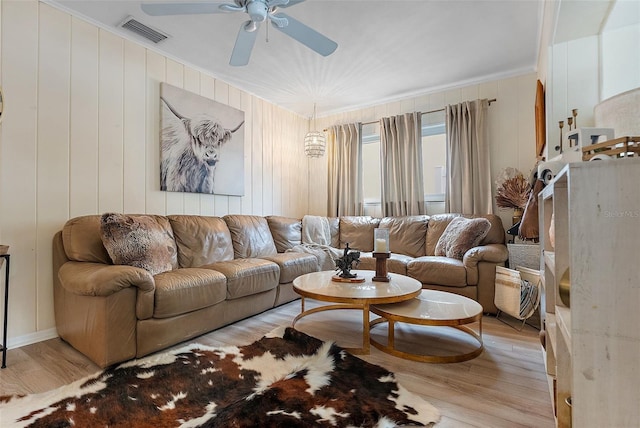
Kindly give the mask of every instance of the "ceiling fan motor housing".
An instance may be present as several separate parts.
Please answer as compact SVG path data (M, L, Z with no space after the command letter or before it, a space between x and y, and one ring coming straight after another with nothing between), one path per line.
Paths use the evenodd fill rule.
M251 20L258 23L265 21L268 12L268 8L266 3L262 0L254 0L248 2L246 8L247 8L247 12L250 16Z

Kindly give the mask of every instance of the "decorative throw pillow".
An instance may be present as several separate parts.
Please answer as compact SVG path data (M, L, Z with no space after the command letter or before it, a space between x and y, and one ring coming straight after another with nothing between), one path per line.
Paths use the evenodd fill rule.
M101 216L101 235L102 241L113 263L119 265L129 265L145 269L153 275L171 270L177 265L177 250L175 241L168 223L165 228L154 216L144 215L127 215L115 213L106 213Z
M457 259L462 260L465 253L470 249L479 245L482 240L487 234L491 226L489 220L482 218L467 219L463 217L456 217L450 222L437 242L435 252L435 256L444 256Z

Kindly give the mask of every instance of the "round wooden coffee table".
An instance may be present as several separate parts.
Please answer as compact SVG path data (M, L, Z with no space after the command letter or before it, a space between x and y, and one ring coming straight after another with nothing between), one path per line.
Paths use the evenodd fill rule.
M452 293L425 289L416 298L399 303L379 305L371 305L370 310L381 317L374 320L369 324L371 328L381 323L388 322L387 346L371 339L371 343L377 348L392 355L415 361L437 363L449 363L466 361L476 357L483 352L482 329L482 316L483 308L479 303L469 298ZM422 355L400 351L395 348L394 334L396 322L427 326L445 326L455 328L473 337L478 344L472 351L461 354L447 355ZM478 322L478 333L465 325Z
M374 304L384 304L401 302L412 299L420 294L423 285L418 281L402 275L389 273L390 281L386 282L373 281L374 271L357 270L352 272L365 278L365 282L355 283L336 282L331 280L335 272L331 271L314 272L297 277L293 282L293 288L301 297L301 313L294 318L292 325L293 327L299 319L311 314L324 311L342 309L357 309L363 311L363 348L344 348L355 354L368 354L370 350L370 306ZM305 310L305 298L334 303L333 305L327 305Z

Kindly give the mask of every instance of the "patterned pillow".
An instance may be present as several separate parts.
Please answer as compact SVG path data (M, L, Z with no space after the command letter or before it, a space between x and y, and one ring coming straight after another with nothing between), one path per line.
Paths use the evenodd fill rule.
M466 252L479 244L489 231L491 224L486 218L481 218L467 219L463 217L455 217L448 225L439 239L436 245L435 252L435 256L444 256L461 260Z
M177 266L177 250L176 245L169 222L155 216L147 215L127 215L115 213L106 213L101 216L101 235L102 241L113 263L119 265L129 265L145 269L153 275L171 270Z

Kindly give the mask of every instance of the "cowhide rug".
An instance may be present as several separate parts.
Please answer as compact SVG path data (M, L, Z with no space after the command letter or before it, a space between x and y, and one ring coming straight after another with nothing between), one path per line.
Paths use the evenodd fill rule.
M52 391L19 397L0 397L0 424L12 427L257 427L366 427L427 426L439 420L439 412L431 404L411 393L397 383L393 373L355 357L333 344L321 341L290 328L279 328L250 345L239 347L212 347L196 344L124 363Z

